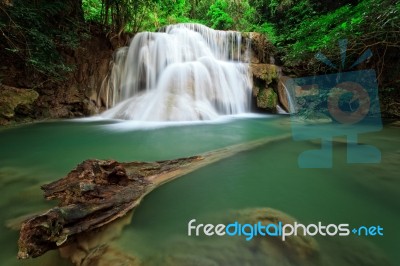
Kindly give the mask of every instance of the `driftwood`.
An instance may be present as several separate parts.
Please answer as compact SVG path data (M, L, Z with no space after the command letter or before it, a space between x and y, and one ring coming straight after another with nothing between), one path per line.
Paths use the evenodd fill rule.
M204 166L231 156L240 152L252 149L267 143L281 140L288 137L287 135L274 138L270 137L254 141L227 147L192 157L171 160L152 162L137 162L121 163L111 160L86 160L80 164L65 177L52 183L43 186L45 199L59 199L59 205L42 214L33 216L22 224L18 243L19 247L18 258L23 259L40 256L49 250L55 249L73 243L80 235L90 232L126 215L129 211L133 210L150 191L164 183L186 174Z

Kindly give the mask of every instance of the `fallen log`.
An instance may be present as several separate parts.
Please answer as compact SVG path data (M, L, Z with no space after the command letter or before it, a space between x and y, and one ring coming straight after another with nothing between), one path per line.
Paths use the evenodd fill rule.
M86 160L80 164L65 177L59 180L41 187L44 191L45 198L49 200L58 199L59 205L40 215L36 215L22 223L18 244L19 246L18 259L24 259L38 257L50 250L71 244L81 235L103 226L125 215L136 207L147 194L160 185L207 165L241 152L255 148L268 143L282 140L290 136L284 135L273 138L269 137L216 150L196 156L171 160L152 162L134 162L122 163L112 160Z

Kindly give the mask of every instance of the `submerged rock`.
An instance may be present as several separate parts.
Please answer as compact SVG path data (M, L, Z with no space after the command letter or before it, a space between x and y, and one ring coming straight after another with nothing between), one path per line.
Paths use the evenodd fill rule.
M295 122L302 124L309 125L328 124L333 122L332 118L331 118L325 114L320 112L316 112L310 111L309 113L301 114L297 114L297 116L294 116L292 120L294 122Z
M290 236L283 242L280 237L256 236L251 241L246 241L244 236L228 237L183 237L172 240L169 246L143 261L143 265L191 266L204 265L208 266L221 265L227 265L288 266L379 266L391 266L385 255L373 244L362 238L322 237L309 237L300 233L296 236ZM235 221L241 224L256 224L260 221L263 225L276 224L280 221L284 224L293 224L297 220L281 211L270 208L248 208L250 209L234 210L223 215L217 214L207 218L208 222L229 224Z
M132 211L129 214L101 228L96 231L88 232L77 237L74 243L59 248L61 257L70 260L74 265L81 266L104 266L113 265L117 266L121 265L137 266L142 264L139 258L131 254L128 254L120 250L111 243L116 238L120 236L124 227L130 223L132 218Z
M23 259L38 257L52 249L68 247L75 245L81 246L79 238L86 239L92 233L97 233L100 229L124 216L139 205L143 197L159 186L207 165L242 152L250 150L265 144L286 139L288 135L283 135L274 138L268 137L219 149L196 156L153 162L136 162L122 163L111 160L86 160L80 164L65 177L51 183L42 186L46 199L57 199L59 204L44 213L37 215L23 222L20 230L18 258ZM88 249L96 253L89 253L79 254L83 261L97 253L101 246L95 244L95 248ZM77 248L72 254L75 258L75 252L81 253L82 248Z
M388 259L383 252L372 243L362 238L356 238L350 237L344 238L337 237L331 238L320 239L321 247L323 247L322 252L324 254L321 265L328 266L335 266L339 265L344 266L392 266Z
M366 166L362 169L362 173L353 177L357 183L366 188L371 192L371 196L373 196L380 200L384 201L385 205L395 207L393 208L398 210L400 207L400 202L392 199L397 199L400 192L399 162L400 160L400 150L390 152L382 153L382 163L376 164L371 164Z
M263 254L267 257L278 255L289 259L295 265L317 265L319 257L319 246L316 240L309 236L304 236L304 235L301 229L297 236L290 236L284 241L279 237L259 236L255 237L254 241L250 242L252 245L252 249L257 251ZM235 219L242 224L256 224L260 221L263 225L274 224L278 224L278 222L282 222L282 224L293 224L298 220L281 211L270 208L255 208L253 209L248 209L233 211L228 214L227 218Z
M166 257L163 261L163 265L166 266L218 266L219 264L213 260L206 258L198 256L189 255L185 255L181 254L183 255L171 255Z
M400 121L395 121L389 124L391 125L389 126L394 127L400 127Z
M319 266L319 245L313 238L299 235L291 237L284 242L279 238L257 236L250 241L246 241L243 237L230 237L226 236L219 238L212 237L206 238L201 237L176 239L169 247L162 251L160 255L152 257L145 261L145 265L231 265L257 265L290 266ZM254 208L252 209L235 210L223 215L217 213L216 217L211 218L214 222L227 224L236 221L242 224L248 223L253 224L260 222L264 225L281 221L285 224L288 223L294 223L295 219L280 211L269 208Z

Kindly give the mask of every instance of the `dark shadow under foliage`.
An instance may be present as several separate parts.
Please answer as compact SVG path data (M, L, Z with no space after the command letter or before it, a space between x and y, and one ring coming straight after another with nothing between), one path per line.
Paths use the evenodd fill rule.
M73 70L73 66L65 64L59 50L74 49L79 46L81 36L78 34L83 22L83 14L81 2L76 0L65 1L15 0L8 4L4 0L0 5L0 48L2 52L0 54L0 59L3 69L15 65L17 70L23 69L27 75L41 75L44 77L57 80L62 78L65 73Z

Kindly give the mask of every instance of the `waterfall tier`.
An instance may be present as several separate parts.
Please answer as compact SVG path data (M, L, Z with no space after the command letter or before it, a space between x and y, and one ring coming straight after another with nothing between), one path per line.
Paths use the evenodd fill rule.
M226 31L216 31L199 24L177 24L165 27L162 32L143 32L136 35L131 42L130 46L119 49L114 56L114 64L108 82L108 91L107 104L112 108L103 113L102 117L131 120L148 121L174 121L207 120L213 119L221 115L237 114L249 111L250 105L252 81L250 77L248 64L249 56L249 43L242 45L242 38L240 32Z

